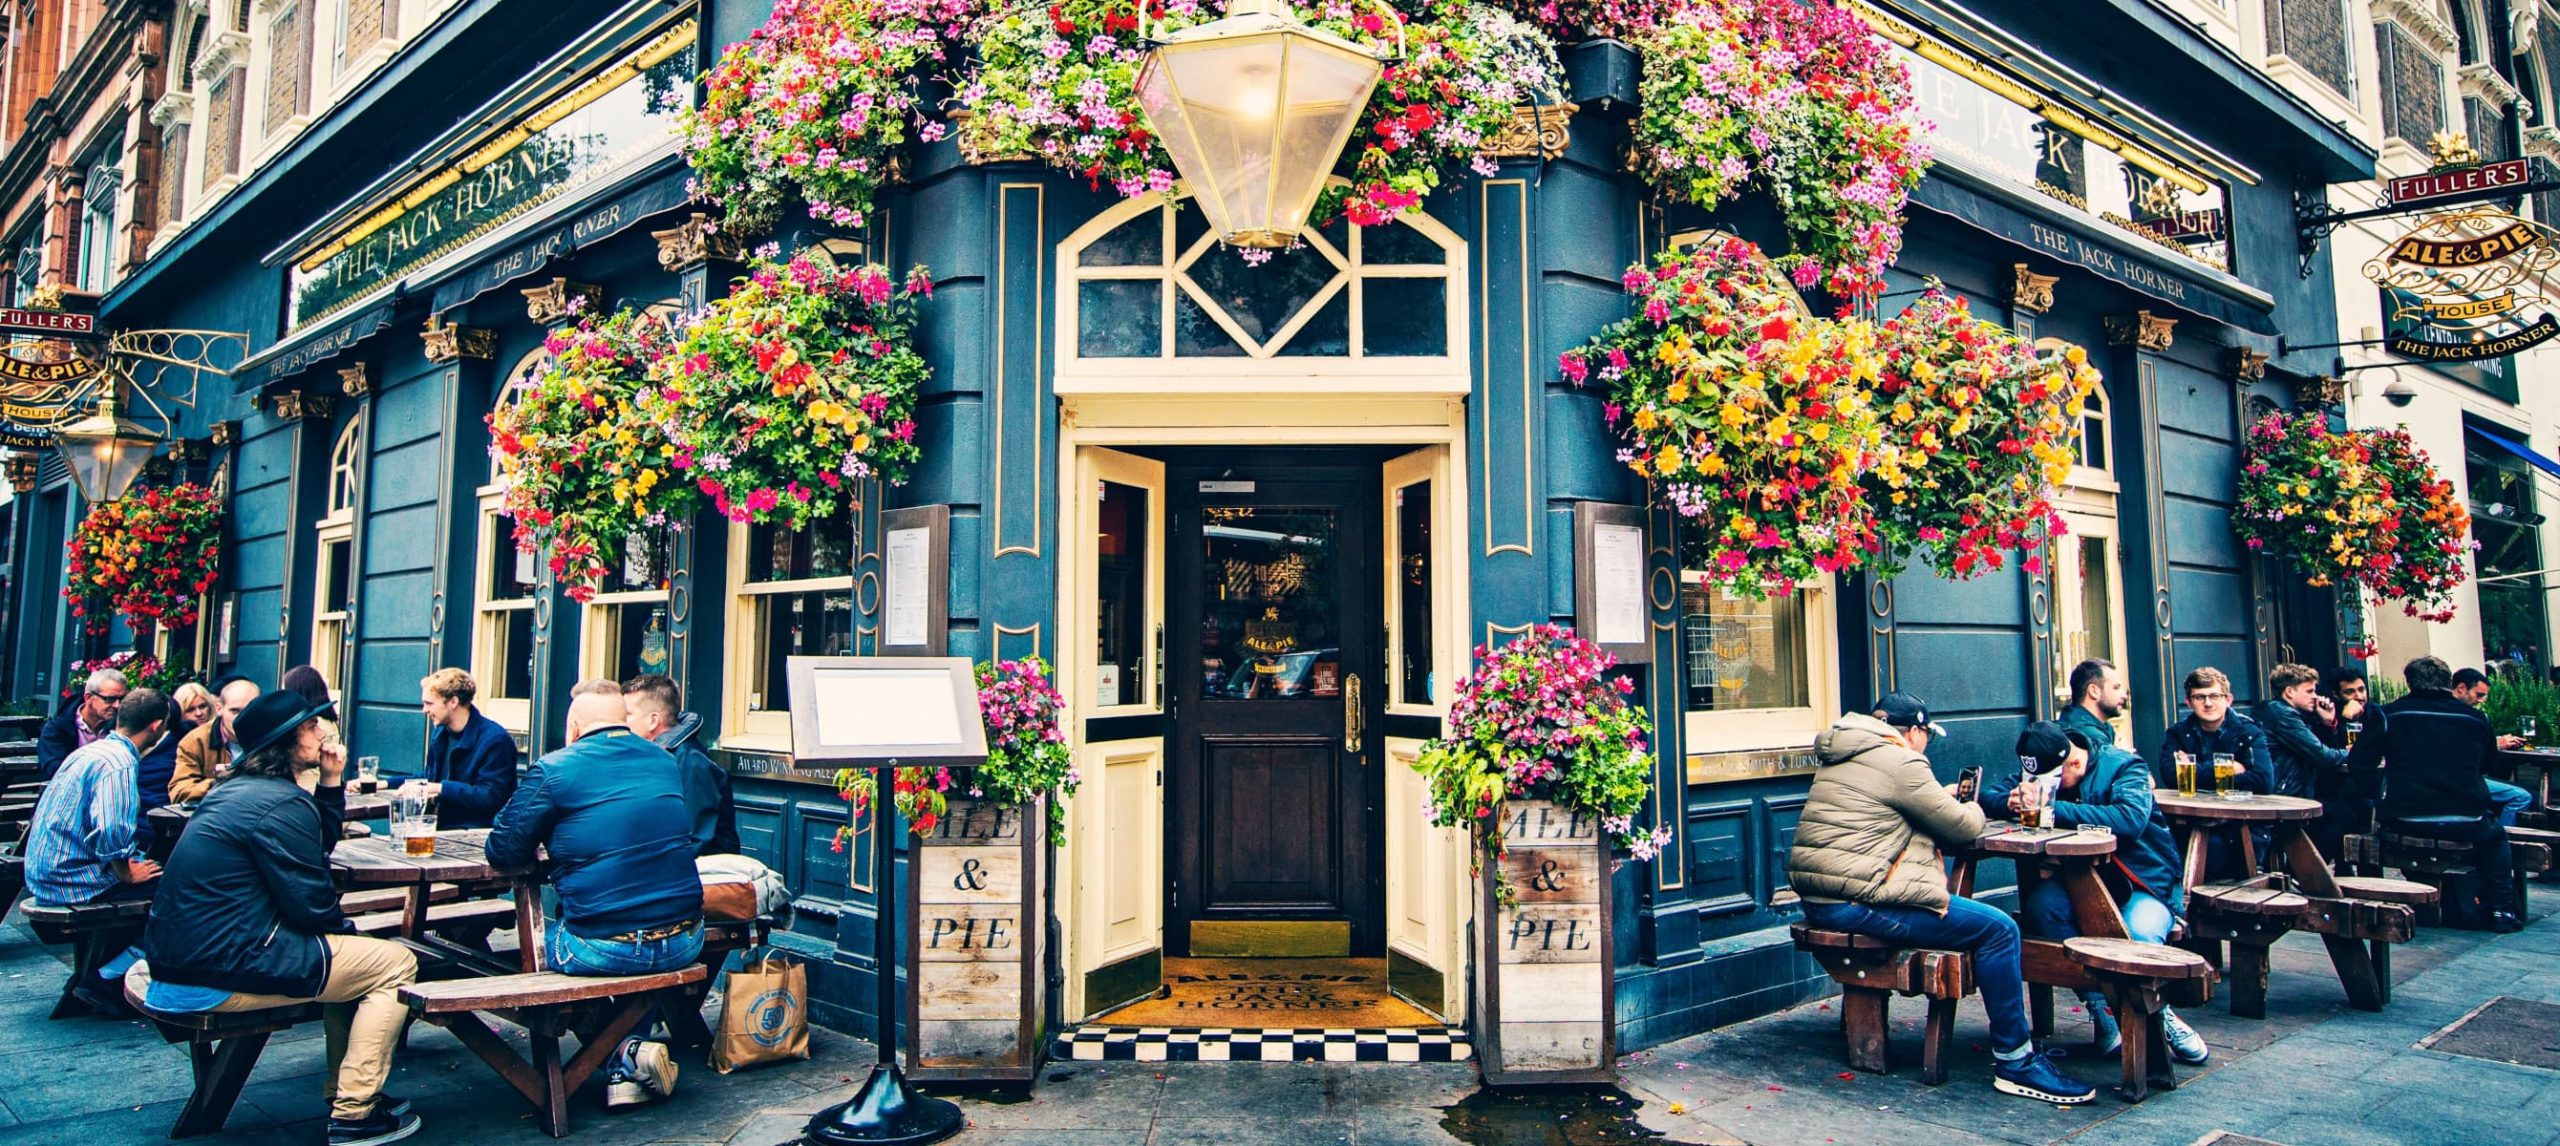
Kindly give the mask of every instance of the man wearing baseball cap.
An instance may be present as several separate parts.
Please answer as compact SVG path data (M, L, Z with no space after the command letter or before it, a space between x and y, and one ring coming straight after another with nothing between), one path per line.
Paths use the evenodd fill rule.
M1939 783L1925 754L1933 741L1947 736L1920 700L1899 691L1885 696L1872 713L1846 713L1816 739L1819 765L1803 808L1788 862L1790 884L1802 899L1805 919L1812 927L1869 935L1899 945L1970 952L1992 1032L1997 1090L2064 1106L2088 1102L2096 1089L2064 1073L2033 1045L2024 994L2020 928L2005 911L1950 893L1940 848L1967 845L1981 834L1987 820L1981 807L1956 799L1954 785Z
M2147 943L2165 943L2183 903L2182 864L2170 830L2154 803L2149 767L2135 754L2110 743L2095 743L2082 731L2049 721L2029 723L2015 743L2020 772L1986 786L1978 802L1992 818L2016 818L2026 803L2028 778L2044 786L2049 826L2067 828L2096 824L2114 833L2118 849L2100 871L2121 905L2128 937ZM2059 880L2036 881L2022 866L2021 921L2025 934L2060 941L2080 934L2067 887ZM2202 1065L2210 1054L2202 1037L2164 1006L2162 1012L2171 1056L2184 1065ZM2122 1046L2119 1026L2100 991L2085 991L2081 996L2093 1023L2095 1044L2112 1055Z

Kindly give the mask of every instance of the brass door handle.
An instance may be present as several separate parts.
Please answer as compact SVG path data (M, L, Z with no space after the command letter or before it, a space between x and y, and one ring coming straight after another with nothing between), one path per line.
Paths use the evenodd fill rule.
M1362 754L1365 728L1365 712L1362 681L1357 672L1346 675L1343 689L1344 711L1344 744L1346 752Z

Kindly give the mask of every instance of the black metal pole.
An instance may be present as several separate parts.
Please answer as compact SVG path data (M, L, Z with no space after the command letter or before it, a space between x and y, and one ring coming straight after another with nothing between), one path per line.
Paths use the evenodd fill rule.
M955 1103L914 1092L897 1067L897 890L894 834L898 826L893 800L895 762L879 772L870 810L874 865L876 1006L878 1061L862 1088L851 1099L815 1114L804 1130L804 1142L814 1146L920 1146L952 1137L965 1126L965 1118Z

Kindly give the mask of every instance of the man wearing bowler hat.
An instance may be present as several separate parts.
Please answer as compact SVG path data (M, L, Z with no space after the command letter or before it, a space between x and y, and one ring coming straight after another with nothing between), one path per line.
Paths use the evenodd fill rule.
M417 960L401 945L351 933L328 864L344 815L344 750L326 734L335 709L282 689L251 701L233 723L239 746L228 779L207 793L169 860L144 946L149 960L145 1005L161 1013L251 1012L311 1001L323 1002L331 1108L326 1140L333 1146L388 1142L410 1136L420 1124L406 1101L381 1093L406 1011L397 992L417 979Z
M2102 827L2116 835L2117 849L2100 871L2117 898L2128 937L2147 943L2165 943L2183 904L2183 865L2167 823L2157 810L2148 767L2137 755L2110 742L2094 743L2085 732L2049 720L2028 724L2015 742L2020 771L1986 786L1978 801L1989 817L2015 819L2026 804L2028 778L2045 787L2046 826L2059 828ZM2058 880L2034 880L2022 864L2021 924L2026 935L2060 941L2080 935L2067 885ZM2162 1008L2170 1054L2181 1064L2202 1065L2210 1054L2203 1038L2166 1007ZM2101 992L2082 992L2097 1046L2106 1054L2120 1050L2121 1031Z
M2034 1045L2026 1009L2020 928L2003 910L1951 893L1940 848L1968 846L1986 826L1982 808L1956 799L1954 784L1940 784L1925 754L1934 740L1947 736L1918 698L1898 691L1885 696L1872 713L1846 713L1816 739L1817 768L1788 858L1789 885L1801 896L1805 920L1811 927L1871 936L1896 945L1971 952L1992 1036L1997 1091L2061 1105L2089 1102L2095 1088L2064 1073Z

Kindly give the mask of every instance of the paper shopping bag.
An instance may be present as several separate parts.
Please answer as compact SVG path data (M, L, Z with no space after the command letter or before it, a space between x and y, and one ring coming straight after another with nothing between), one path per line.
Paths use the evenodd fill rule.
M752 1064L808 1059L807 972L799 961L769 948L753 961L729 972L723 994L720 1022L711 1048L710 1065L722 1075Z

